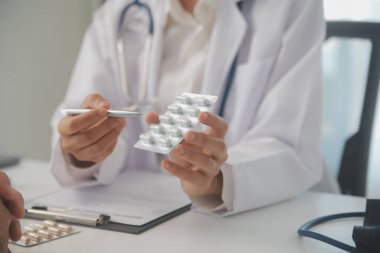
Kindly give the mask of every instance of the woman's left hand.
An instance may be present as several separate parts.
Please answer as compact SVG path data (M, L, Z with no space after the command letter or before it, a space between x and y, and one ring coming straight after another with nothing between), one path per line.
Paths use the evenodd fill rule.
M162 161L162 167L171 174L179 178L185 192L192 198L209 195L214 195L221 196L223 184L223 177L220 168L227 159L227 149L224 138L228 129L228 123L222 118L209 112L203 112L199 114L199 119L202 124L209 126L209 129L203 132L188 131L184 139L170 154L170 159ZM147 114L147 123L157 123L158 119L157 114Z

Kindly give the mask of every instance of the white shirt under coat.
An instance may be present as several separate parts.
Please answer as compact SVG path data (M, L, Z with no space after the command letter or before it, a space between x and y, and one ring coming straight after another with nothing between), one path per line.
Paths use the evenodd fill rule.
M176 95L184 92L199 93L201 92L204 69L207 58L207 54L209 47L211 34L214 23L215 9L215 2L211 0L199 0L194 8L193 15L185 10L179 0L171 0L166 2L168 3L168 16L164 33L164 39L162 61L158 86L158 112L161 113L165 112L168 105L174 101Z

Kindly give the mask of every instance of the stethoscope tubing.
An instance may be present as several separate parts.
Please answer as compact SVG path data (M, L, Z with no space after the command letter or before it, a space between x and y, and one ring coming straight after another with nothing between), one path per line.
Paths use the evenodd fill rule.
M134 7L137 7L142 9L146 11L148 15L149 20L148 29L149 34L153 35L154 33L154 22L153 15L151 9L147 4L143 3L139 0L134 0L134 1L126 6L123 10L120 15L118 26L118 36L121 35L122 35L123 25L125 18L125 17L130 9Z
M145 52L143 62L144 60L143 72L142 79L143 77L142 87L142 91L138 98L136 102L129 106L129 108L139 109L137 108L144 104L149 104L147 97L148 82L149 66L149 60L151 53L152 47L152 43L154 31L154 22L152 13L151 9L147 4L143 3L138 0L134 0L134 1L126 6L121 13L118 24L117 37L116 43L117 55L119 69L120 79L122 86L122 90L125 97L127 101L132 102L133 100L129 92L129 87L127 79L126 70L126 59L125 55L126 53L123 40L123 27L125 18L130 10L134 7L138 7L146 12L148 17L148 36L145 42L145 46L144 51Z
M318 240L330 245L351 253L364 253L354 247L336 240L332 238L310 230L311 228L326 222L338 219L364 217L365 213L363 212L352 212L348 213L344 213L329 215L317 218L309 221L302 225L298 230L298 235L300 236L307 237Z

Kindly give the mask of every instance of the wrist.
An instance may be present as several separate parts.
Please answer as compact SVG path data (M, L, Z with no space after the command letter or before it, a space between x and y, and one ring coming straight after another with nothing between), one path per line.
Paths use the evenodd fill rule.
M209 190L204 194L196 196L191 196L190 198L194 205L200 208L205 209L212 209L224 203L221 197L222 193L223 185L223 176L222 172L219 172L219 174L215 176L212 182L211 183Z
M213 179L211 183L210 187L208 191L205 195L212 195L221 197L222 193L223 185L223 175L221 171L219 171L219 172Z

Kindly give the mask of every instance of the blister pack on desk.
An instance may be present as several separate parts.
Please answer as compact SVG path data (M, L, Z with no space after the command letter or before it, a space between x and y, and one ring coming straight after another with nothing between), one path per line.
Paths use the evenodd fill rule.
M160 123L150 125L149 131L140 135L140 138L134 147L162 154L167 154L178 144L182 141L185 135L189 130L196 129L200 124L197 116L202 112L209 111L216 101L218 97L214 96L194 94L190 93L183 93L177 96L175 102L167 107L167 111L163 114L159 116Z
M62 238L73 235L79 232L79 230L76 230L73 226L65 224L59 223L50 220L46 220L39 223L32 224L24 227L22 231L22 238L18 241L10 241L10 243L16 245L24 247L30 247Z

